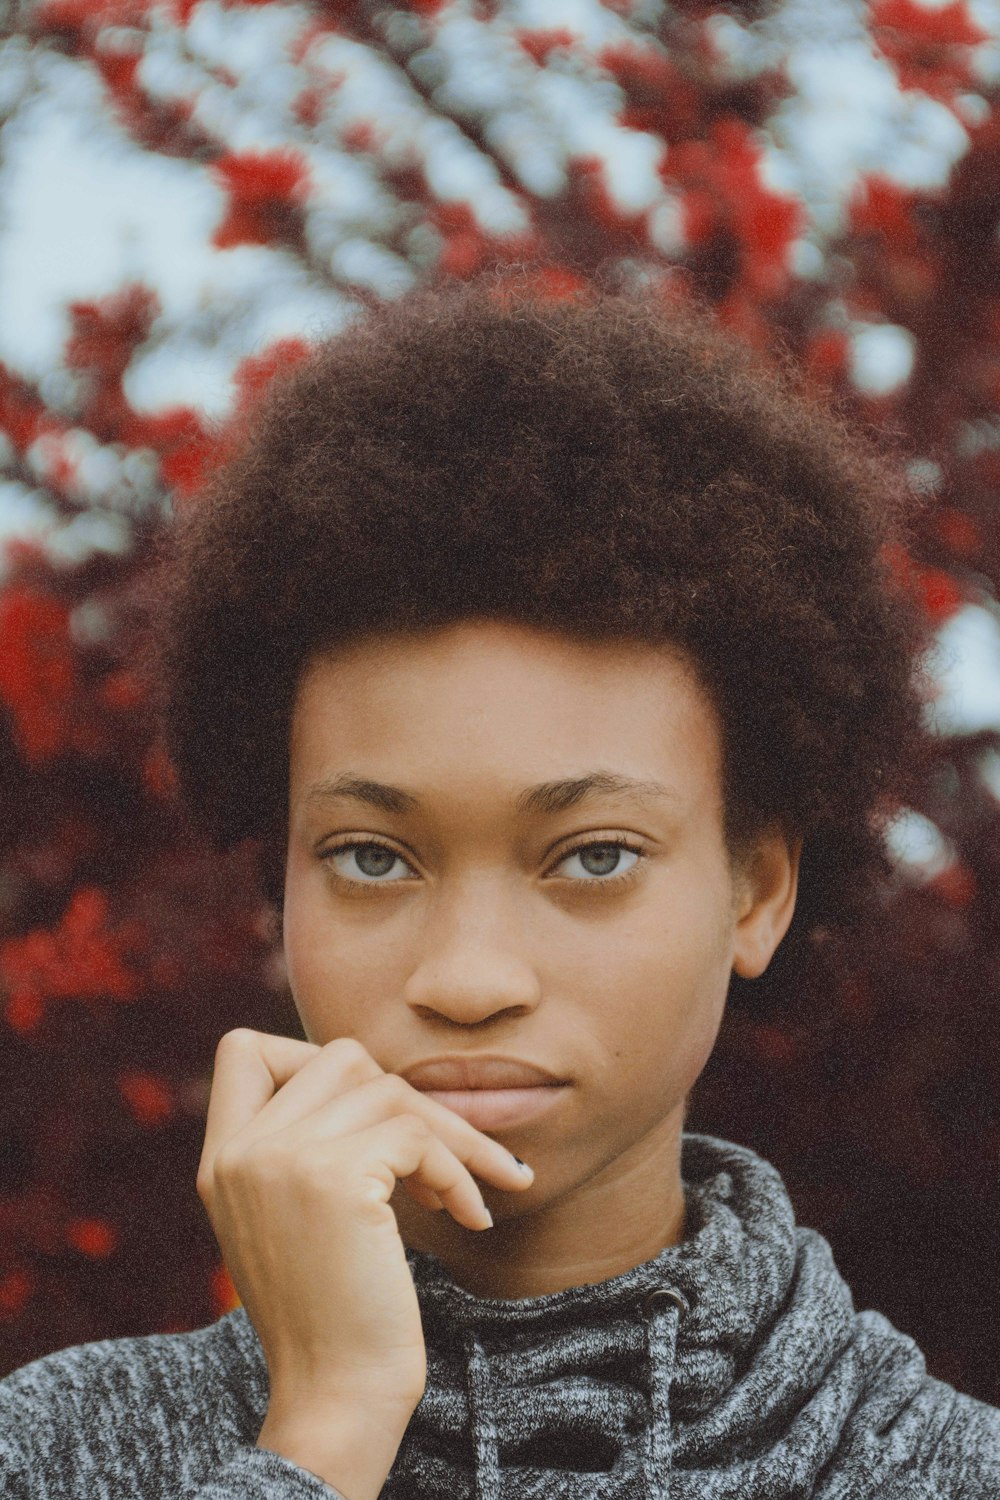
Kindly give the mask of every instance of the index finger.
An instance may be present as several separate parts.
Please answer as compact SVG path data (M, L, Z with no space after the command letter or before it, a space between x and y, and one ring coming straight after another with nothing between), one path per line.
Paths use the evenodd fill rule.
M197 1174L199 1180L208 1173L221 1146L252 1120L283 1085L322 1049L315 1043L240 1027L225 1033L217 1045L203 1146Z

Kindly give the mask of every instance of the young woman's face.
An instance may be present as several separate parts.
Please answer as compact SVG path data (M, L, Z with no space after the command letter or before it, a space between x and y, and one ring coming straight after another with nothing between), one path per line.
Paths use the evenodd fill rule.
M719 725L708 697L676 654L656 646L585 643L507 622L474 620L419 636L383 636L313 659L301 680L292 722L284 948L292 992L308 1039L320 1044L344 1035L359 1039L382 1068L393 1073L442 1054L501 1054L538 1064L572 1084L542 1117L490 1131L536 1169L530 1195L504 1195L500 1213L522 1214L627 1159L650 1143L678 1148L685 1099L713 1050L733 969L750 978L762 972L792 918L797 858L777 835L763 842L751 870L733 872L723 843ZM597 789L578 799L518 806L530 789L597 774L659 785L662 791ZM412 802L402 811L330 789L335 780L348 777L392 787Z

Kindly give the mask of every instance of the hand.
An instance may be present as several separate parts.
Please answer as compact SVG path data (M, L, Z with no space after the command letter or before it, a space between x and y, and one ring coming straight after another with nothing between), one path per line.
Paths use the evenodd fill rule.
M532 1180L505 1148L395 1074L387 1074L356 1039L339 1038L323 1046L237 1027L218 1042L197 1186L232 1279L265 1351L271 1382L272 1403L287 1412L304 1403L314 1410L334 1402L355 1410L365 1407L400 1419L399 1440L426 1386L426 1354L418 1301L390 1199L399 1179L415 1200L432 1209L446 1208L459 1223L475 1231L489 1227L489 1215L473 1173L506 1190L528 1187Z

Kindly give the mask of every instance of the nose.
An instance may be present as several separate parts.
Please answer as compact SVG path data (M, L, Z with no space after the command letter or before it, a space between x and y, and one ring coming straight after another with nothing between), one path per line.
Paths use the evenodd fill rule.
M460 1024L471 1025L508 1010L525 1013L534 1009L540 1001L541 988L537 971L528 956L523 927L517 917L511 897L498 890L496 882L466 881L461 889L441 894L424 932L422 957L403 988L406 1003L429 1018L442 1017Z

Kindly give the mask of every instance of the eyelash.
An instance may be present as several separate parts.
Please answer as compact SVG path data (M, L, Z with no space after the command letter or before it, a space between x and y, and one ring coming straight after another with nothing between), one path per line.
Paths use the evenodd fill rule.
M622 873L570 882L578 885L605 888L610 886L618 890L631 883L640 873L641 863L647 856L646 851L634 844L630 839L620 836L586 841L577 844L562 853L556 863L560 864L573 855L589 848L622 848L639 856L637 863L629 870ZM327 861L334 853L371 847L386 848L404 863L409 863L391 845L375 839L345 841L332 846L319 856L321 861ZM329 870L334 880L343 885L353 887L356 894L365 889L400 883L395 881L379 880L356 881L341 875L330 865Z

